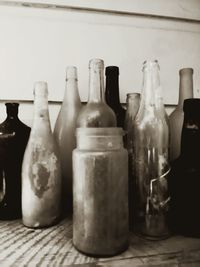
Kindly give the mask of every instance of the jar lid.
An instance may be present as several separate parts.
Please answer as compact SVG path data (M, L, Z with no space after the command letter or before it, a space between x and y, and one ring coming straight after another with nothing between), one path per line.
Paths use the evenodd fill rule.
M89 128L85 128L81 127L76 129L76 136L80 135L95 136L115 136L124 135L124 132L122 128L116 127L94 128L93 127Z

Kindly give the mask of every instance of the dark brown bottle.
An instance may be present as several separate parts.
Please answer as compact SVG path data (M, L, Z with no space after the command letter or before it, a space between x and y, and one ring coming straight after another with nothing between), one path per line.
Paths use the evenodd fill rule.
M171 197L170 212L170 225L172 229L175 233L181 234L189 236L200 237L200 99L188 99L184 101L184 121L182 130L181 143L181 153L179 157L172 164L172 168L170 176L170 193Z
M119 92L119 68L116 66L107 66L105 71L106 79L106 83L105 98L107 103L112 109L115 113L117 120L117 127L124 127L125 116L126 112L124 108L121 106Z
M30 128L20 121L18 117L18 103L6 103L7 115L6 119L0 126L0 219L15 219L21 217L21 169L24 152L26 147L30 132Z

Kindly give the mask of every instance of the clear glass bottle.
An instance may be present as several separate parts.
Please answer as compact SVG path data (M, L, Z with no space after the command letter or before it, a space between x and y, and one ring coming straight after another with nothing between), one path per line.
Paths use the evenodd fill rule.
M128 152L128 156L129 162L128 166L129 180L129 222L130 230L133 230L133 224L134 206L136 193L134 192L135 188L134 173L133 167L134 167L133 161L134 155L134 149L133 145L134 137L134 122L139 108L140 102L140 94L138 93L129 93L126 100L127 104L127 108L126 112L125 123L124 128L126 133L125 137L125 147L127 148Z
M30 127L21 122L18 116L18 111L19 103L5 103L6 107L7 117L5 121L0 124L0 219L14 219L21 218L21 174L22 162L24 153L28 140L30 132Z
M73 185L73 202L74 206L73 215L73 243L78 250L89 255L102 256L111 256L119 253L125 250L128 246L128 157L127 152L123 145L123 133L122 128L112 128L77 128L77 147L73 152L73 176L74 180Z
M62 103L61 108L56 121L54 131L54 135L59 147L60 157L61 161L62 179L62 209L65 214L69 214L72 210L72 152L76 145L76 139L75 135L76 125L77 118L81 108L81 103L79 94L78 89L78 84L77 71L76 67L68 66L66 73L66 86L64 98Z
M169 117L170 133L170 163L180 155L181 139L181 134L183 123L184 116L183 107L183 103L185 99L189 98L193 98L193 69L191 68L184 68L179 71L180 80L179 85L179 99L178 104L175 109L170 115Z
M184 101L184 121L182 129L181 146L181 154L177 159L173 161L171 170L170 175L170 193L171 197L170 206L170 222L171 228L176 234L180 234L188 236L200 237L200 218L199 214L200 192L200 99L188 99Z
M51 130L49 117L48 104L48 94L47 83L43 82L36 82L34 90L34 116L30 136L24 156L22 167L22 216L23 224L28 227L35 228L47 227L57 222L60 215L61 180L61 169L57 145Z
M159 75L159 66L157 61L145 61L143 65L143 88L141 98L141 103L135 120L134 129L134 173L136 185L135 192L137 193L134 214L134 228L137 233L148 239L162 239L169 235L167 220L169 201L168 183L169 165L169 128L167 116L162 99Z
M117 120L117 127L124 127L125 116L126 112L124 108L122 106L120 102L119 89L119 68L116 66L107 66L105 71L106 79L106 85L105 96L106 102L112 109L115 113Z
M103 60L99 59L92 59L89 63L89 72L90 70L89 79L89 97L88 102L81 110L77 120L77 127L115 127L117 122L116 121L116 117L112 109L106 104L105 100L104 83L103 74L104 68L104 64Z

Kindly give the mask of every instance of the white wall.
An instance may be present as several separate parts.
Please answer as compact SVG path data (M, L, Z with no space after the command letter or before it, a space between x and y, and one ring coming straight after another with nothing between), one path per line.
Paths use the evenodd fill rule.
M0 1L0 100L22 100L25 119L29 121L32 113L32 104L27 100L32 100L33 82L40 80L46 80L49 85L49 99L54 102L51 105L51 117L56 117L59 106L56 102L62 100L64 91L65 77L65 70L67 65L74 65L78 67L79 81L79 88L82 101L86 101L88 92L88 60L95 57L103 58L106 65L118 65L120 69L120 85L121 101L125 102L127 92L140 92L142 77L141 66L145 59L154 58L158 59L161 69L161 78L165 104L176 104L178 96L178 70L183 67L194 67L194 86L195 96L199 96L200 82L200 0L171 0L167 1L161 0L103 0L99 1L89 0L85 1L75 0L36 0L31 2L43 4L31 5L29 0L23 0L29 7L22 7L22 1L9 1ZM5 107L1 107L2 112Z

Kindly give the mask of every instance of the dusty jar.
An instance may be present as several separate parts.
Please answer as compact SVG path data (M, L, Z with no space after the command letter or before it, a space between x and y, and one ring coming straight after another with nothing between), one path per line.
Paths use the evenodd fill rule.
M119 253L125 250L128 245L128 158L127 151L123 146L123 129L114 127L112 128L78 128L76 133L77 141L77 147L73 152L73 207L74 211L73 218L73 244L78 250L89 255L104 256L111 256Z

